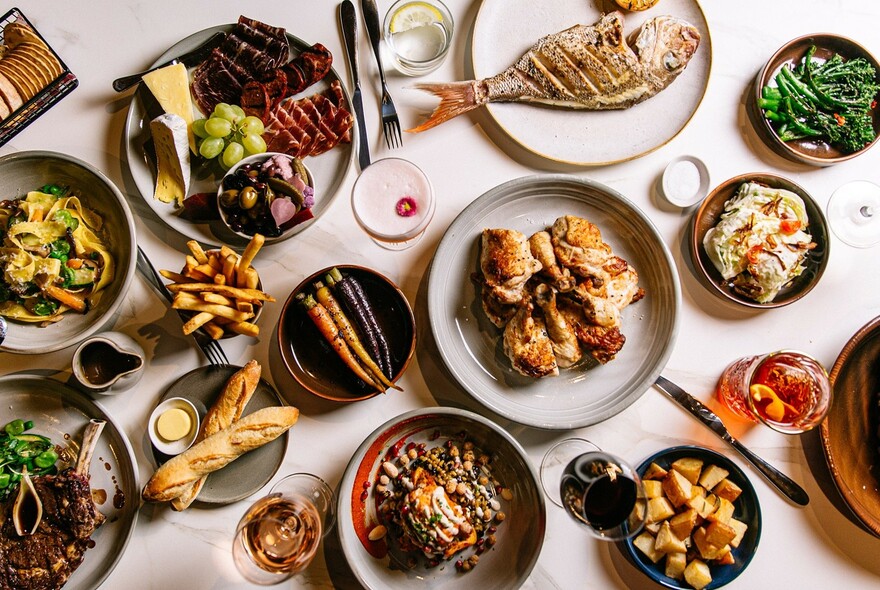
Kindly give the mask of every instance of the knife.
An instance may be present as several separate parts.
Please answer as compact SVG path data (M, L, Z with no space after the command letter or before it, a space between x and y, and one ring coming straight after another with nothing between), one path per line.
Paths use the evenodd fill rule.
M217 32L201 45L190 51L170 60L143 72L118 78L112 82L113 89L119 93L139 83L141 79L145 74L164 67L178 63L182 63L188 67L192 67L204 61L210 54L212 50L220 45L226 37L226 32Z
M658 376L655 386L683 407L721 438L732 446L750 462L773 484L785 495L795 503L801 506L806 506L809 502L809 497L805 490L788 477L751 451L731 435L720 419L713 411L672 382L662 376Z
M343 36L352 74L353 90L351 98L352 104L357 120L359 144L358 155L360 169L363 170L371 164L367 137L365 131L365 122L360 83L358 74L357 51L357 20L354 5L350 0L344 0L340 5L340 17Z

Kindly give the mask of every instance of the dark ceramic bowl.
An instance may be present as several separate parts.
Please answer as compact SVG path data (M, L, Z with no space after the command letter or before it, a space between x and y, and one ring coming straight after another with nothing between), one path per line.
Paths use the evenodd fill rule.
M317 396L329 400L343 402L361 401L375 396L379 392L356 377L337 355L315 326L305 310L295 299L299 292L314 293L313 283L324 280L324 276L335 267L329 267L314 273L303 281L292 291L285 304L278 323L277 339L283 361L291 375L306 389ZM396 382L406 369L415 349L416 338L413 312L404 294L391 280L368 268L350 265L335 265L344 276L352 276L361 283L373 309L379 326L386 336L391 353L392 369L391 381Z
M771 173L748 173L731 178L714 189L693 214L689 247L695 270L701 282L715 295L725 301L744 307L755 309L772 309L790 304L805 296L818 283L828 263L830 242L827 223L821 208L803 188L791 181ZM783 288L771 302L760 303L735 291L730 282L724 279L707 254L703 245L703 240L707 232L718 223L726 202L736 193L740 185L750 180L770 187L788 190L800 196L805 204L809 221L807 231L817 246L807 254L805 271Z
M835 401L821 427L821 438L826 461L839 493L860 522L876 535L880 537L880 494L877 490L878 474L878 422L880 386L880 372L876 371L880 363L880 316L861 328L844 346L830 372Z
M880 108L872 110L875 139L861 150L852 153L844 152L824 141L809 138L787 142L782 141L768 119L765 118L758 104L763 87L769 83L775 84L773 80L785 63L793 66L801 62L808 49L814 44L817 48L815 57L822 60L828 59L836 53L847 59L862 57L873 65L880 81L880 63L863 47L854 41L834 34L820 33L799 37L785 44L774 54L760 71L754 81L747 103L747 111L752 123L761 139L776 153L792 161L815 166L829 166L855 157L865 152L880 140Z
M761 535L762 521L761 510L756 491L743 471L734 463L726 457L712 450L702 447L685 445L662 450L648 458L637 468L638 473L643 476L652 461L667 470L675 460L686 458L703 459L704 467L713 464L730 472L727 478L744 490L734 503L734 518L745 523L748 527L738 547L732 549L734 563L729 565L710 564L712 582L705 586L705 590L712 590L723 586L731 582L743 572L749 564L757 549ZM676 580L665 575L665 560L654 563L632 544L632 538L623 542L630 560L642 572L653 581L668 588L685 590L691 587L683 580Z

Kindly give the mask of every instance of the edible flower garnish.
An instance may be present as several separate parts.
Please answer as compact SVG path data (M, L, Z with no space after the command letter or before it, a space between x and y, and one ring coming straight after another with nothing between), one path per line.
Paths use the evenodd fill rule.
M396 204L396 211L399 216L408 217L415 215L417 212L417 205L415 200L410 196L404 196Z

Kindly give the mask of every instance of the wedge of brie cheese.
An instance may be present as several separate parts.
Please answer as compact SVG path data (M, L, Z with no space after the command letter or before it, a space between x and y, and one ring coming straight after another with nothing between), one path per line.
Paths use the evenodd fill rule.
M190 154L187 136L188 125L184 119L178 115L171 113L166 113L154 119L149 123L156 153L157 167L157 177L154 198L166 203L174 203L181 207L188 193L190 174Z
M165 112L178 115L186 121L189 146L192 151L196 153L195 139L192 131L193 115L193 105L189 88L189 79L186 67L181 62L155 70L144 75L142 79Z

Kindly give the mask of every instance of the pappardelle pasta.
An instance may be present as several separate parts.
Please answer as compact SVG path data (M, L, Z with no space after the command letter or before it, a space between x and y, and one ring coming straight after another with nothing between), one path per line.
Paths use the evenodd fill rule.
M83 205L78 197L69 188L51 184L30 192L22 199L0 201L0 272L0 315L19 321L48 324L61 320L64 313L70 310L83 314L96 305L104 289L112 282L114 275L114 261L100 233L104 221L100 216Z

